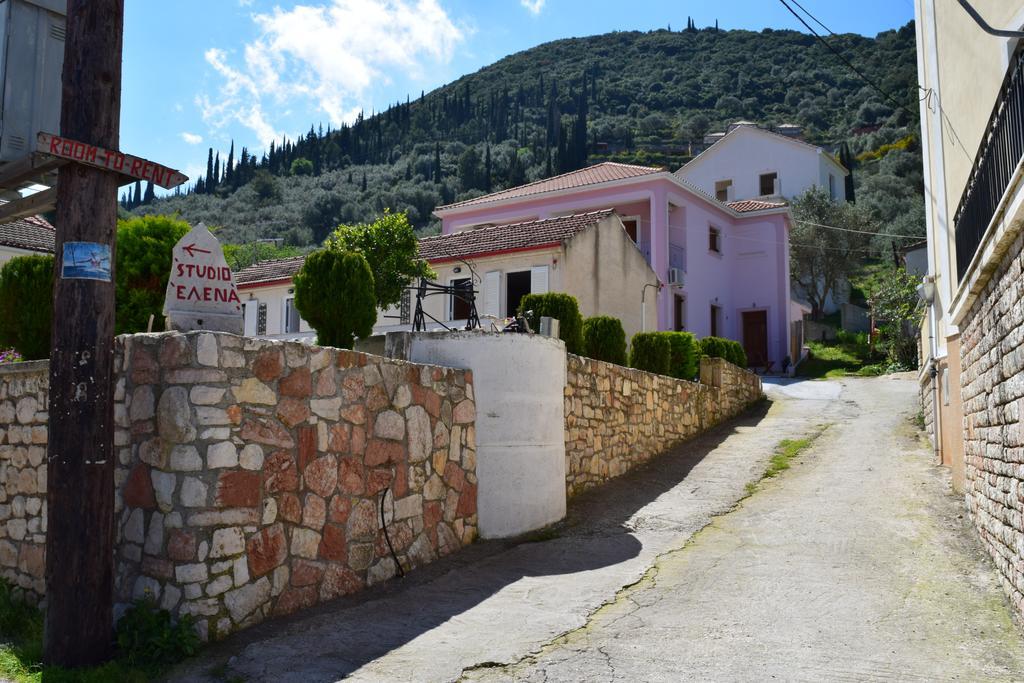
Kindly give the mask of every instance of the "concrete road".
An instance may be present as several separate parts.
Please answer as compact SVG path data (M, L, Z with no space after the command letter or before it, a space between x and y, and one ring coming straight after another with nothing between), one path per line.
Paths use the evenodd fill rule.
M232 675L251 681L608 680L737 680L1016 679L1024 679L1024 646L996 581L942 475L911 428L914 382L879 378L843 382L781 383L767 388L772 404L688 444L638 472L574 500L566 523L527 542L481 543L406 577L287 620L272 621L214 647L170 676L171 680L216 681ZM749 482L758 480L779 440L822 433L793 467L738 504Z

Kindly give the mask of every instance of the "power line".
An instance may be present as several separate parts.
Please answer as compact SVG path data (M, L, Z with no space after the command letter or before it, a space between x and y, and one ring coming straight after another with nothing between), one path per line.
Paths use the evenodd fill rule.
M846 232L871 235L875 236L880 235L887 237L903 239L913 239L917 240L926 239L926 236L898 235L893 235L877 232L866 231L819 224L808 221L794 219L794 222L817 227Z
M834 54L852 70L866 83L893 103L899 108L914 116L914 113L905 105L901 103L893 96L883 89L869 78L838 50L813 29L787 2L787 0L779 0L782 5L803 25L820 42ZM812 19L824 27L825 26L808 12L807 13ZM825 27L831 33L831 31Z

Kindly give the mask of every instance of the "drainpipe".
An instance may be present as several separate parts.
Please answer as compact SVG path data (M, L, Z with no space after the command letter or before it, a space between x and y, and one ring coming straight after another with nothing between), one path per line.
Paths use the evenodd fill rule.
M936 333L938 321L938 314L935 304L935 295L934 276L931 280L932 286L930 292L923 297L928 304L929 312L929 347L928 372L931 379L933 399L933 452L937 463L941 463L941 417L938 392L938 381L937 344ZM924 283L928 283L928 278L924 278Z

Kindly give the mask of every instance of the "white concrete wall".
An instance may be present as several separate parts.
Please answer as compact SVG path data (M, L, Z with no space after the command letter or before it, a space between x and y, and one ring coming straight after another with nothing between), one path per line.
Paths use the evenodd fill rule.
M0 245L0 268L5 263L11 259L18 256L43 255L53 255L49 252L39 252Z
M472 370L474 397L476 401L476 425L479 529L482 538L502 538L514 536L547 526L563 518L566 510L565 475L564 389L566 378L566 350L561 340L532 335L456 332L452 333L415 333L408 336L407 359L411 361Z
M828 190L828 173L835 174L836 200L845 203L844 176L841 170L810 146L748 127L740 127L676 172L678 176L715 197L715 182L732 179L733 195L729 201L760 198L759 178L762 173L777 172L781 197L792 198L798 196L814 185Z

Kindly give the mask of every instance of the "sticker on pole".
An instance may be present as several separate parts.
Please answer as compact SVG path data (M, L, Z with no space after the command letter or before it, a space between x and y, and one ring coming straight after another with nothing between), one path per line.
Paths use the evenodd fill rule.
M73 279L79 279L111 282L111 270L110 245L88 242L64 242L63 251L61 278L66 280Z
M243 334L243 318L241 302L238 295L233 273L227 264L220 243L209 231L204 224L198 224L175 245L170 276L166 290L164 314L169 320L170 328L184 332L201 329Z

